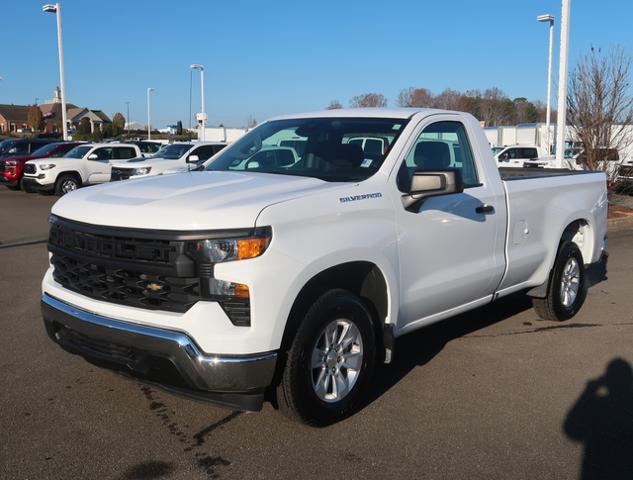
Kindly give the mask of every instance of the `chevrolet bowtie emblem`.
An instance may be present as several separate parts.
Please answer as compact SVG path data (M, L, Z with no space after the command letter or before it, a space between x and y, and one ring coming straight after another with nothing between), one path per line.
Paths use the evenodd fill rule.
M146 289L150 290L154 292L155 292L159 291L163 289L163 286L157 283L155 283L151 282L153 283L149 283L146 285Z

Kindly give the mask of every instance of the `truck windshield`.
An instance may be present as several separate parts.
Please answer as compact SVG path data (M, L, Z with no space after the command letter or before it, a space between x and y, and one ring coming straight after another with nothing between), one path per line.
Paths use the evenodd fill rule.
M159 158L172 160L176 160L181 158L192 146L191 144L172 144L163 147L154 154L151 158Z
M66 154L66 158L74 158L78 159L83 157L87 152L91 150L92 146L77 146L71 150Z
M308 118L270 121L261 125L221 152L205 169L211 171L244 171L313 177L328 181L347 182L363 180L373 175L380 167L395 141L408 121L403 119L365 118ZM377 149L371 142L362 140L381 138L381 148Z

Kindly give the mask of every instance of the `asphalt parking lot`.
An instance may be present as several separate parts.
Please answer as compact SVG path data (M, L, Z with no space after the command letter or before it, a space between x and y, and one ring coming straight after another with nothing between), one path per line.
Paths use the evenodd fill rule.
M267 404L260 414L244 414L186 400L107 372L61 350L46 337L39 313L39 283L46 266L46 217L55 198L0 189L0 390L0 479L50 478L148 479L215 478L413 478L526 479L633 478L633 341L633 230L610 231L610 259L606 277L591 288L584 309L572 320L562 323L539 321L524 296L513 296L405 337L398 342L395 363L382 369L367 405L353 417L331 427L314 429L292 424Z

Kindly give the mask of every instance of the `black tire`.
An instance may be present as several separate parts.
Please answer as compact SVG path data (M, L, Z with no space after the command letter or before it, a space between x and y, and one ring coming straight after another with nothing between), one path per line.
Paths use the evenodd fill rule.
M560 246L550 278L547 290L547 296L544 298L533 298L533 306L538 316L545 320L550 320L563 321L571 318L579 311L583 304L587 293L586 277L583 259L581 251L575 243L568 241L563 241ZM578 289L576 294L574 300L565 305L561 297L564 288L563 283L563 279L566 273L564 268L575 261L578 266Z
M329 425L346 417L353 412L366 391L374 372L376 360L376 335L371 313L359 297L345 290L335 289L325 293L310 307L302 321L288 351L285 367L278 385L276 395L279 408L282 412L292 419L308 425L321 426ZM345 395L339 400L325 401L318 396L313 385L317 370L312 367L312 354L326 327L336 320L350 321L357 328L362 340L362 362L355 381ZM345 374L349 379L350 371L341 366L341 375ZM329 369L324 365L324 372Z
M71 174L61 174L58 178L55 183L55 189L54 191L57 196L62 196L73 191L77 189L82 185L75 175ZM71 187L72 184L75 187Z

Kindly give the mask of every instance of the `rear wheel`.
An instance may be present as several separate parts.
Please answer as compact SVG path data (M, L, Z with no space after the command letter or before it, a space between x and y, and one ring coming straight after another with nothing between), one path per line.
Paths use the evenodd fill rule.
M55 194L61 196L71 192L79 188L80 184L78 180L75 175L69 174L60 175L55 184Z
M307 312L288 352L286 365L277 392L277 398L280 409L291 418L310 425L325 425L338 421L351 413L363 396L373 374L376 359L375 334L371 314L359 297L347 291L338 289L329 291L320 297Z
M547 320L566 320L573 317L580 309L584 302L586 295L586 277L582 253L575 243L566 241L561 244L551 276L545 298L533 298L533 305L540 318Z

